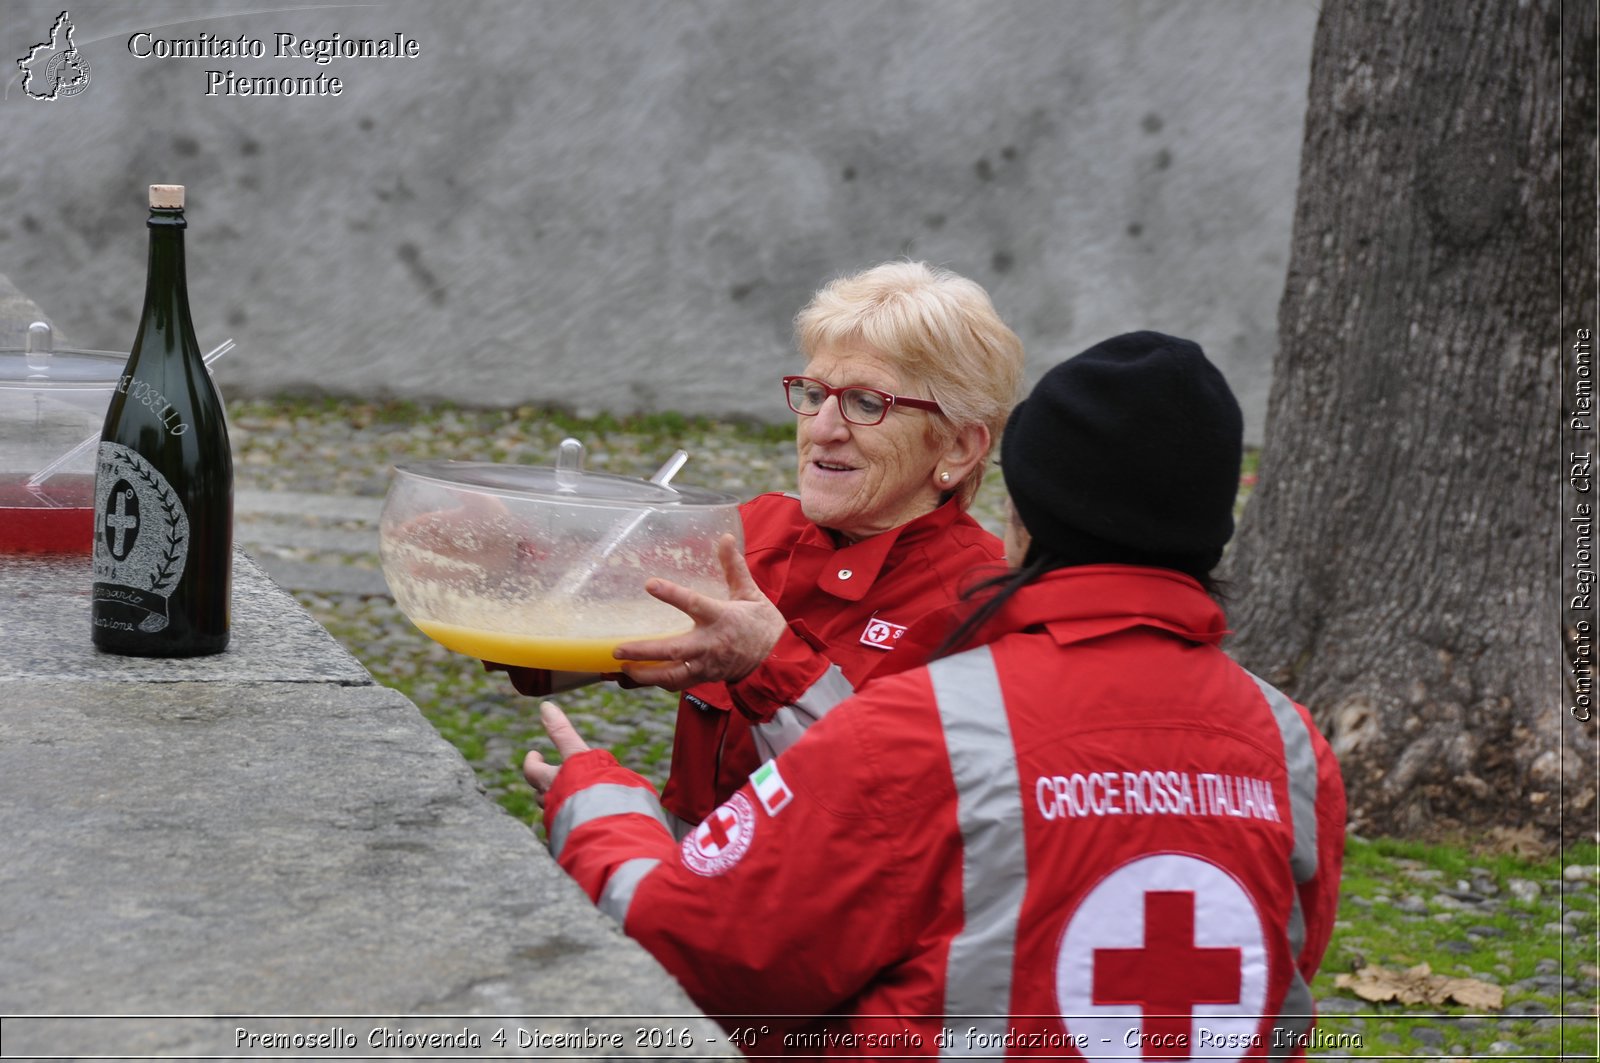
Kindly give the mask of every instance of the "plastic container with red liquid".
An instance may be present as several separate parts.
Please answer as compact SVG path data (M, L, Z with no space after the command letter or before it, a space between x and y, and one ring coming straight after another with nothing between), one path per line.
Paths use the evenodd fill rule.
M25 349L0 348L0 555L89 554L92 538L96 447L86 447L63 464L60 459L101 431L110 398L128 360L125 353L54 348L49 325L39 321L30 326Z

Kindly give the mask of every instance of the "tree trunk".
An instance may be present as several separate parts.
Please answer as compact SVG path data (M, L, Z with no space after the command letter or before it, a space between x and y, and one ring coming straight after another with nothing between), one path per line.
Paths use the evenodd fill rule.
M1310 707L1340 756L1357 830L1432 837L1493 825L1530 826L1553 838L1562 820L1593 825L1596 796L1593 729L1565 712L1561 582L1562 482L1566 477L1561 386L1563 357L1579 326L1595 327L1595 9L1592 3L1409 0L1327 1L1317 26L1292 249L1259 478L1228 564L1235 657Z

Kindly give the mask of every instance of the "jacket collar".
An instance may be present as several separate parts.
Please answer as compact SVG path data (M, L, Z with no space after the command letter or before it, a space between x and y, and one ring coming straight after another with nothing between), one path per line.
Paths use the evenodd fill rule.
M1224 612L1193 578L1169 569L1107 564L1061 568L1047 573L1021 589L964 645L969 648L990 643L1010 633L1040 627L1063 646L1138 627L1153 627L1192 642L1216 645L1228 634ZM873 675L878 676L905 670L928 660L949 634L982 603L981 597L939 609L913 624Z
M859 602L866 596L891 556L898 551L941 536L958 521L969 519L959 504L952 500L900 526L859 541L839 546L831 532L812 523L801 535L801 545L808 547L815 558L820 553L822 567L817 579L817 587L842 600Z
M991 638L1009 631L1042 625L1063 645L1135 627L1154 627L1193 642L1218 645L1228 633L1223 611L1194 578L1170 569L1106 564L1068 567L1051 572L1018 591L990 623L1000 628Z

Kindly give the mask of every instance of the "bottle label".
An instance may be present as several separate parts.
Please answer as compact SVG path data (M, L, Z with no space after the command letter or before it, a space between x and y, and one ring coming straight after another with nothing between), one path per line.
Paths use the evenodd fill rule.
M182 435L189 430L189 426L173 408L164 395L156 390L147 383L136 379L130 374L124 374L117 387L118 391L129 395L130 399L140 402L154 413L165 429L174 436Z
M122 444L103 441L99 448L93 550L95 622L153 633L169 626L168 601L184 572L190 544L189 521L180 499L164 476L138 453Z

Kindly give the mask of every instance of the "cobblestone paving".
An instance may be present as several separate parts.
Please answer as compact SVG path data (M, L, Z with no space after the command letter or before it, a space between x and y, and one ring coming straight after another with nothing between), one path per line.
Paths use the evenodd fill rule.
M562 437L576 434L588 447L587 468L646 477L680 445L692 455L679 480L744 496L793 485L793 443L787 432L664 416L621 423L605 419L580 423L535 410L483 411L289 402L235 404L229 408L236 463L239 539L382 683L404 691L472 764L486 792L514 815L534 823L538 816L517 768L526 749L544 744L533 701L514 694L505 679L429 641L407 622L386 595L377 556L377 514L395 462L440 458L550 464ZM1406 1058L1595 1058L1597 956L1595 946L1596 885L1593 866L1495 860L1440 868L1440 860L1394 855L1380 842L1353 840L1340 921L1314 990L1327 1036L1348 1035L1344 1045L1319 1044L1310 1055ZM591 743L612 748L623 762L660 783L669 761L675 698L653 690L623 691L606 684L558 697ZM1506 1004L1497 1013L1369 1003L1333 988L1333 976L1373 963L1401 970L1425 961L1439 973L1502 985ZM980 521L998 532L1004 502L997 473L990 476L975 508Z

